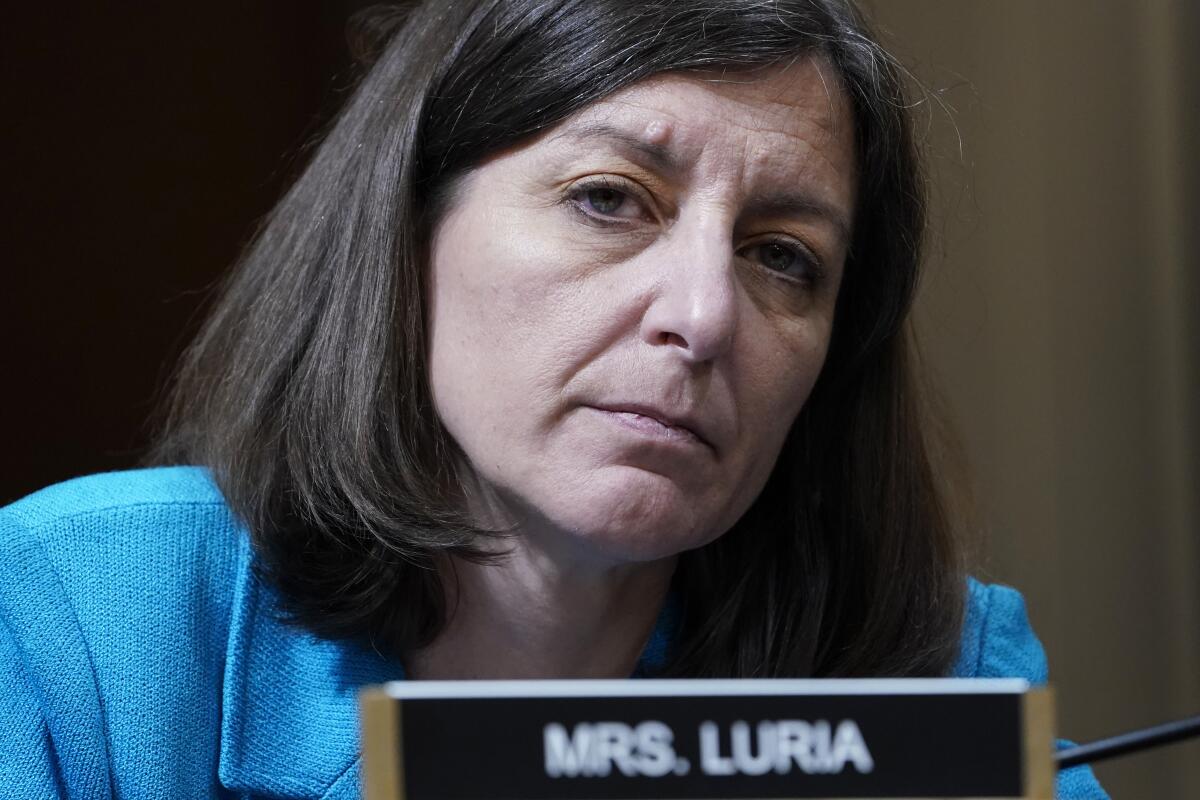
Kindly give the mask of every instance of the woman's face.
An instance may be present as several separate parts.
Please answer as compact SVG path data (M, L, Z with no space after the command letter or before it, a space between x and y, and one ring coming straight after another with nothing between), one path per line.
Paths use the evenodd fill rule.
M601 565L654 560L703 545L729 529L763 488L788 431L821 371L830 338L855 196L854 130L847 104L831 70L817 60L758 75L708 79L671 74L649 79L597 102L531 143L493 157L466 177L434 234L431 287L431 380L436 409L474 472L475 508L488 524L514 523L549 549Z

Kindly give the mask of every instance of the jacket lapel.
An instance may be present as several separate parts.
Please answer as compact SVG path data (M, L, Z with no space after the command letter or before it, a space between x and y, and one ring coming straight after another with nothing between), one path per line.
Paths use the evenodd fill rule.
M378 654L347 642L322 640L283 620L276 593L256 579L248 556L243 561L237 580L225 663L220 751L218 773L222 785L235 792L294 798L357 797L358 787L358 738L356 692L363 686L403 677L401 668Z

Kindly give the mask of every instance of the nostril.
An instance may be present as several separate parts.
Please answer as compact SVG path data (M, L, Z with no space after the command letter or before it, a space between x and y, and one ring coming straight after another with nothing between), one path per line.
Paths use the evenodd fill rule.
M686 339L680 335L673 332L665 331L658 335L659 344L668 345L674 345L683 348L687 348L688 344Z

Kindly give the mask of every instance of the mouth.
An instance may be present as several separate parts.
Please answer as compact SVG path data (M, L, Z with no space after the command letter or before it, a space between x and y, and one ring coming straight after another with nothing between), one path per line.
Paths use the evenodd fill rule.
M689 416L672 414L662 409L647 405L619 403L615 404L591 405L593 409L609 416L617 423L648 437L658 439L665 442L677 442L681 444L699 444L711 449L715 449L697 421Z

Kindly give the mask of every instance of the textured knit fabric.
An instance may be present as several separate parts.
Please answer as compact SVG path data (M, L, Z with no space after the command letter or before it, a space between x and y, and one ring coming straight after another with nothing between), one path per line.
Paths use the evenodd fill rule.
M3 797L52 798L357 797L358 776L355 691L364 685L403 677L400 669L374 652L348 643L320 640L280 621L274 593L253 578L248 540L204 471L193 468L167 468L92 476L51 487L0 510L0 790ZM969 607L956 677L1021 677L1040 684L1046 680L1045 658L1015 590L970 582ZM1077 768L1060 775L1060 798L1105 798L1087 768ZM646 648L638 673L649 671L665 656L671 629L668 612Z

